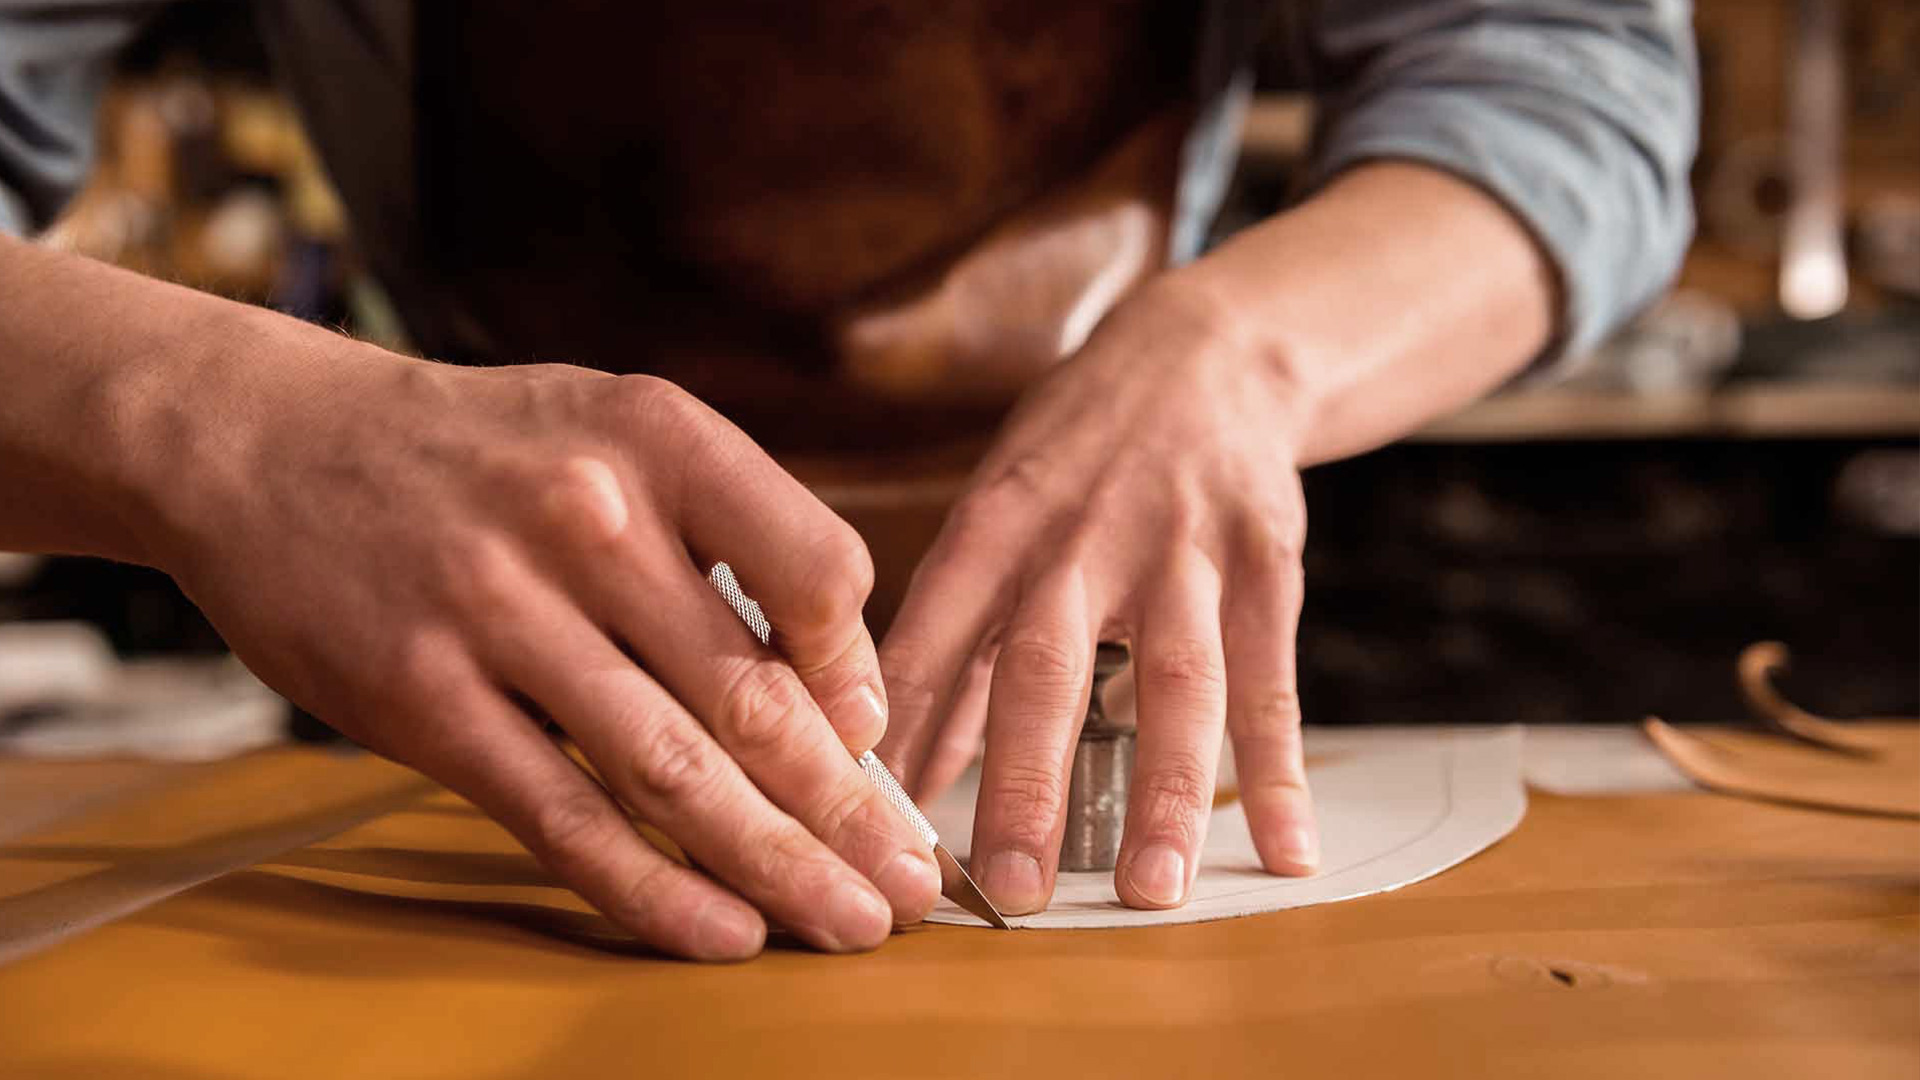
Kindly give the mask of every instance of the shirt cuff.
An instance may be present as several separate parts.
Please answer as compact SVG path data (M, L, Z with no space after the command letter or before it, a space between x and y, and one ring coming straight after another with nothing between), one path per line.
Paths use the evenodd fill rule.
M1470 91L1424 87L1371 97L1363 108L1341 117L1326 131L1307 182L1315 190L1345 170L1371 160L1402 160L1436 167L1478 187L1505 206L1530 233L1559 281L1554 337L1521 377L1530 380L1571 373L1608 334L1665 289L1691 235L1691 206L1684 189L1675 197L1630 147L1597 144L1595 131L1542 111L1537 100L1506 100L1510 94L1481 87Z

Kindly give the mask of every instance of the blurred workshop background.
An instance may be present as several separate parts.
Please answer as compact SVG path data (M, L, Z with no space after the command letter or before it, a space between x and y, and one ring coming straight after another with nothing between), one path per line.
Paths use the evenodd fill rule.
M1309 473L1308 598L1299 650L1304 707L1311 722L1625 722L1653 713L1684 722L1741 717L1731 661L1749 641L1778 638L1793 647L1792 697L1831 716L1920 713L1920 6L1909 0L1696 0L1705 113L1694 183L1699 234L1675 288L1567 383L1507 391L1399 445ZM44 242L293 314L404 350L405 332L357 253L348 224L292 108L278 92L246 4L198 3L174 6L125 57L100 117L102 145L93 181ZM193 608L160 573L95 561L0 555L0 744L58 752L114 743L182 757L325 729L249 683ZM958 472L923 483L863 483L861 470L814 463L804 473L868 535L882 569L871 615L882 626ZM1313 103L1304 97L1261 91L1246 118L1239 171L1220 233L1283 206L1312 134ZM201 735L176 734L191 716Z

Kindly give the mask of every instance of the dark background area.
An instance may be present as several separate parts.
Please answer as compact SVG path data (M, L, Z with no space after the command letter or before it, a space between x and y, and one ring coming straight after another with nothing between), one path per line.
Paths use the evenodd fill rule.
M1733 682L1733 658L1748 642L1778 638L1794 650L1785 692L1811 710L1839 716L1920 714L1920 431L1906 421L1866 421L1828 403L1819 422L1681 425L1653 433L1596 421L1571 434L1549 420L1479 435L1471 419L1444 438L1419 439L1309 472L1308 599L1298 648L1306 716L1317 722L1626 722L1654 713L1676 721L1724 721L1745 715ZM1599 379L1562 391L1559 416L1579 418L1585 394L1613 415L1667 407L1672 397L1777 390L1792 421L1797 388L1849 387L1855 403L1913 403L1920 389L1920 301L1900 283L1920 279L1920 248L1898 248L1920 205L1920 20L1904 2L1858 2L1848 31L1850 250L1857 259L1855 294L1842 314L1812 321L1786 318L1773 304L1777 217L1793 198L1778 162L1755 150L1777 144L1793 51L1788 3L1704 0L1698 5L1706 105L1696 186L1702 229L1678 288L1740 328L1737 345L1659 388ZM178 4L128 56L103 115L102 178L74 207L59 243L389 342L397 334L288 110L281 109L245 5ZM22 585L0 587L0 620L77 618L99 623L125 655L220 651L221 641L163 575L139 568L62 558ZM1263 93L1249 122L1243 166L1224 223L1252 221L1284 201L1311 125L1307 105ZM237 220L265 229L255 244L210 260L203 240ZM251 116L247 139L180 119L210 102L215 117Z
M1793 649L1793 667L1781 685L1804 708L1834 716L1920 715L1920 538L1880 530L1837 494L1843 470L1863 459L1917 454L1908 440L1664 441L1394 446L1306 474L1311 521L1306 566L1308 596L1299 639L1301 690L1307 716L1314 722L1631 722L1651 713L1676 721L1729 721L1745 716L1733 679L1733 657L1753 640L1780 639ZM218 651L221 641L164 575L140 568L76 559L57 561L27 589L0 594L0 618L80 618L99 623L126 653Z
M1835 494L1841 471L1866 452L1914 453L1910 442L1679 441L1394 447L1309 472L1308 594L1300 644L1303 703L1310 718L1329 721L1630 722L1652 713L1677 721L1727 721L1745 716L1733 679L1733 657L1749 642L1776 638L1793 648L1793 670L1781 683L1789 696L1811 710L1840 716L1920 714L1920 541L1862 523Z

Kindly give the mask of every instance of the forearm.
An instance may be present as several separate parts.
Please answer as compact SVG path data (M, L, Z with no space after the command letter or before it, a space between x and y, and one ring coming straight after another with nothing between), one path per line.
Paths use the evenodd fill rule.
M1271 365L1287 386L1296 411L1289 426L1301 466L1345 457L1394 440L1482 395L1516 373L1545 346L1553 330L1556 286L1550 266L1522 224L1498 202L1466 182L1427 166L1382 162L1353 168L1301 205L1239 234L1202 259L1169 275L1166 281L1200 304L1226 340L1252 363Z
M170 544L190 485L221 462L220 443L243 439L248 384L264 378L290 378L289 367L261 345L267 340L335 335L268 312L0 235L0 419L0 549L87 554L156 565Z

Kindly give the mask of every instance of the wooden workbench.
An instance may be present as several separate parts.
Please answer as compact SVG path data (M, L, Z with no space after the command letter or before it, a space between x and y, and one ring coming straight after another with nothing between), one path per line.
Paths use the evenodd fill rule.
M744 966L703 967L657 959L622 941L468 804L370 756L287 749L196 767L0 762L0 940L0 1076L74 1078L740 1076L1195 1076L1912 1077L1920 1073L1920 822L1798 809L1691 791L1575 798L1534 792L1528 817L1514 835L1453 871L1389 895L1253 918L1158 929L1051 932L924 927L899 934L874 955L832 958L778 945Z

